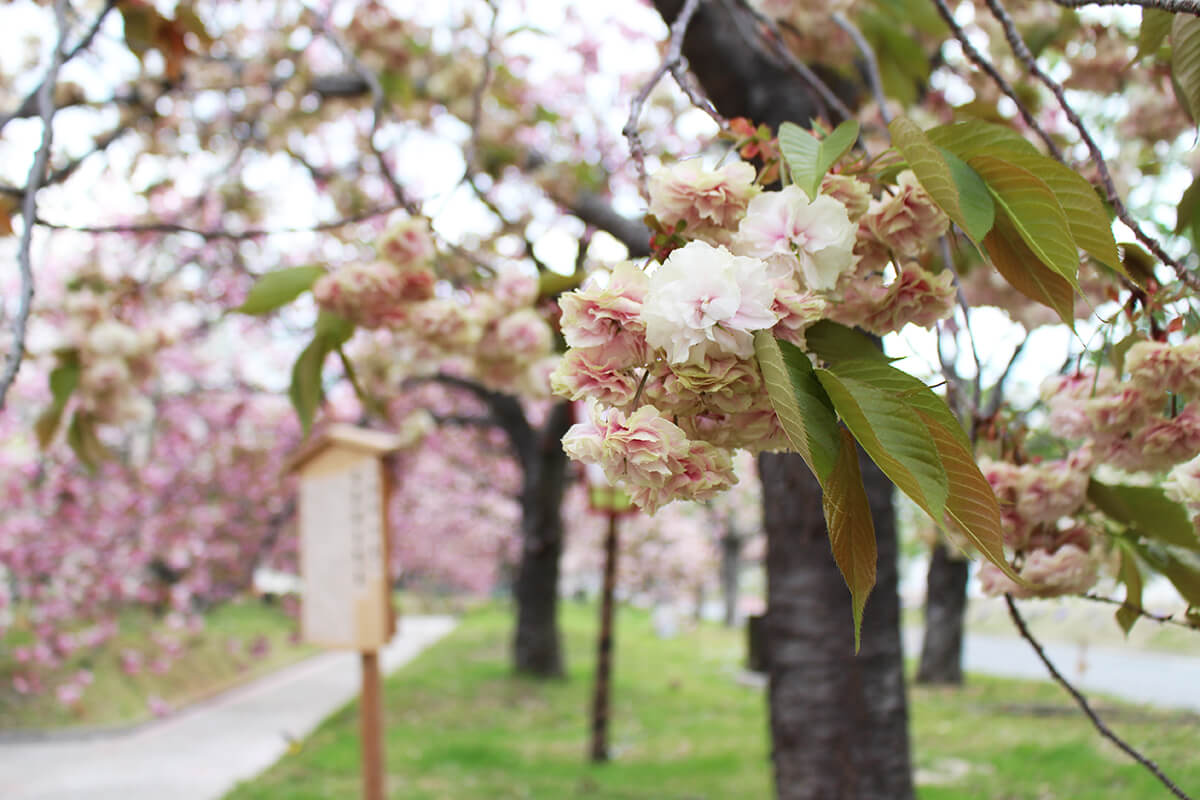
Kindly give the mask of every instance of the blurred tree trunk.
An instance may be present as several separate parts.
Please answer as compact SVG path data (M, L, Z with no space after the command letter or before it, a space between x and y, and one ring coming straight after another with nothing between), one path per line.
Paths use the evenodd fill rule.
M944 542L939 541L932 549L927 581L923 640L916 683L932 685L961 685L963 681L962 664L962 652L969 562L961 556L955 557Z
M723 620L726 627L736 626L741 562L742 540L730 522L727 526L719 541L721 557L720 568L720 576L723 606Z
M514 639L514 665L517 672L543 677L558 677L566 673L557 616L558 598L559 562L563 547L563 532L561 509L567 474L567 459L560 442L571 423L570 406L564 402L554 406L541 430L528 432L533 440L523 454L524 484L521 497L522 517L521 552L514 593L517 607L517 621Z
M802 460L796 455L765 454L760 458L767 543L768 616L767 621L770 721L777 797L781 800L901 800L913 798L897 594L896 543L891 484L867 458L859 458L875 524L879 551L878 576L864 613L861 651L855 656L849 592L832 556L822 512L820 488Z

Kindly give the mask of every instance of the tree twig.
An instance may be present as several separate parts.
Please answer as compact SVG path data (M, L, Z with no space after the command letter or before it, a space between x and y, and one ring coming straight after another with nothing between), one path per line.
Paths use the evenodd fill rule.
M1109 740L1152 774L1173 794L1182 800L1193 800L1184 792L1154 763L1118 736L1099 718L1086 699L1057 669L1047 656L1042 646L1029 630L1011 595L1006 593L1005 600L1011 617L1020 634L1031 646L1054 680L1062 686L1072 697L1100 734Z
M677 18L671 23L667 51L660 64L645 83L632 102L628 119L622 130L623 136L627 139L637 172L640 192L645 199L649 200L648 177L645 164L645 149L638 131L638 124L645 104L650 94L665 74L671 73L673 77L683 60L682 49L687 30L702 0L687 0Z
M1094 594L1085 594L1076 596L1087 601L1126 608L1139 616L1160 624L1172 625L1200 633L1200 628L1187 622L1176 619L1174 614L1156 614L1141 607L1133 605L1125 601Z
M951 30L968 58L975 66L986 74L1009 99L1013 101L1026 125L1036 133L1056 160L1064 161L1063 155L1055 142L1033 116L1032 112L1019 97L1012 86L997 69L971 42L965 31L955 18L953 12L944 0L933 0L940 14Z
M874 50L861 32L847 17L840 13L833 13L832 18L835 23L850 36L863 59L867 81L873 96L879 108L880 115L885 125L890 125L892 118L888 108L877 59Z
M61 36L57 52L62 56L58 66L68 62L89 46L99 31L109 12L115 8L119 0L106 0L104 6L81 40L68 51L64 53L62 47L65 43L65 22L60 24ZM30 93L14 111L6 115L0 116L0 132L13 118L40 115L40 96L46 84L54 84L57 79L57 68L53 68L53 78L49 71L42 81Z
M23 228L18 247L17 259L21 282L17 311L13 324L13 338L3 371L0 375L0 410L4 409L8 390L14 382L23 361L27 329L34 293L34 278L31 259L32 237L37 209L36 196L46 176L50 158L53 135L53 120L56 110L53 96L63 58L68 26L66 16L67 0L56 0L54 10L58 32L48 71L37 93L37 102L42 125L42 138L27 177L21 209Z
M1156 239L1145 232L1129 212L1117 190L1099 146L1083 121L1068 101L1063 87L1043 70L1028 48L1013 19L997 0L985 0L992 14L1002 26L1011 50L1033 76L1051 91L1068 119L1076 129L1088 150L1091 160L1095 163L1099 178L1108 199L1119 219L1132 230L1140 242L1175 273L1178 278L1193 291L1200 291L1200 277L1188 271L1182 263L1170 256ZM1057 154L1058 161L1064 160L1061 154ZM945 0L934 0L940 4Z
M388 214L406 206L398 202L392 204L376 207L356 214L306 227L258 228L236 231L224 229L201 229L164 221L106 225L74 225L53 222L40 218L36 218L36 224L46 228L93 234L137 234L141 233L173 234L178 233L195 235L207 240L242 241L286 234L316 233L335 229Z
M1184 13L1196 15L1200 15L1200 3L1195 0L1051 0L1058 5L1067 8L1076 9L1088 6L1139 6L1149 9L1156 9L1172 13Z

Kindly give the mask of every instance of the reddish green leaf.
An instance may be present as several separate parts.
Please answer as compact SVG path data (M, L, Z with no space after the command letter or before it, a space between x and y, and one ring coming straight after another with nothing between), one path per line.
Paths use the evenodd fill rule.
M807 355L792 344L776 339L766 330L754 333L755 351L771 403L794 450L799 453L822 485L834 468L840 447L837 420L827 395L815 377Z
M1065 324L1074 329L1074 289L1066 279L1048 267L1030 250L1005 214L998 212L995 226L985 239L983 244L992 263L1010 285L1027 297L1056 311Z
M946 427L936 418L918 409L917 413L925 424L945 468L949 486L949 495L946 505L946 516L961 533L965 534L979 552L1017 583L1025 583L1012 569L1005 557L1000 509L992 488L980 471L971 451L955 430ZM934 520L941 524L944 520Z
M1200 109L1200 18L1190 14L1176 14L1173 20L1170 36L1172 47L1171 65L1173 78L1181 95L1180 99L1192 120L1196 120Z
M860 647L862 618L867 599L876 581L877 548L870 507L862 479L854 439L846 429L840 429L840 445L835 465L824 487L822 501L832 552L851 594L856 653Z
M867 453L894 484L903 491L935 520L939 520L944 512L948 491L946 472L920 418L902 399L857 379L843 377L829 370L821 369L815 372L842 420Z
M971 157L968 162L985 181L994 198L1024 242L1040 261L1067 280L1072 287L1076 286L1079 261L1078 252L1063 208L1049 187L1040 177L1010 161L987 155L979 155Z

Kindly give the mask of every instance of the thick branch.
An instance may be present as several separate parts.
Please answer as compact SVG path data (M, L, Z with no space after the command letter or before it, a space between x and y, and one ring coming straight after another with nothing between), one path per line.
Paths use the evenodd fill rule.
M1155 776L1171 793L1182 800L1191 800L1154 762L1147 758L1118 736L1100 719L1085 698L1057 669L1047 656L1041 645L1028 629L1010 594L1005 594L1005 600L1011 617L1021 635L1031 646L1054 680L1062 686L1072 697L1100 734L1111 741L1120 749Z

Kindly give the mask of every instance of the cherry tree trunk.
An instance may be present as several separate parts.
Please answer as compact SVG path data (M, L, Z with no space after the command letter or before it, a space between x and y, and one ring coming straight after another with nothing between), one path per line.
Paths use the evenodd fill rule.
M801 459L793 455L765 454L760 458L767 542L769 703L776 796L781 800L909 800L913 798L897 592L896 543L891 484L867 458L859 458L874 519L879 551L878 580L865 608L860 652L855 656L849 592L832 557L822 512L820 488Z
M570 425L570 405L561 402L554 407L532 446L523 453L524 483L521 499L522 509L522 531L521 552L514 592L517 609L517 620L513 649L515 670L521 673L542 677L558 677L566 673L557 616L558 604L559 562L563 547L563 532L561 509L567 470L567 458L561 447L561 439Z
M925 627L918 671L916 677L916 683L934 685L961 685L963 681L962 664L962 650L969 562L964 558L954 558L944 542L938 542L932 550L927 582L925 609Z

